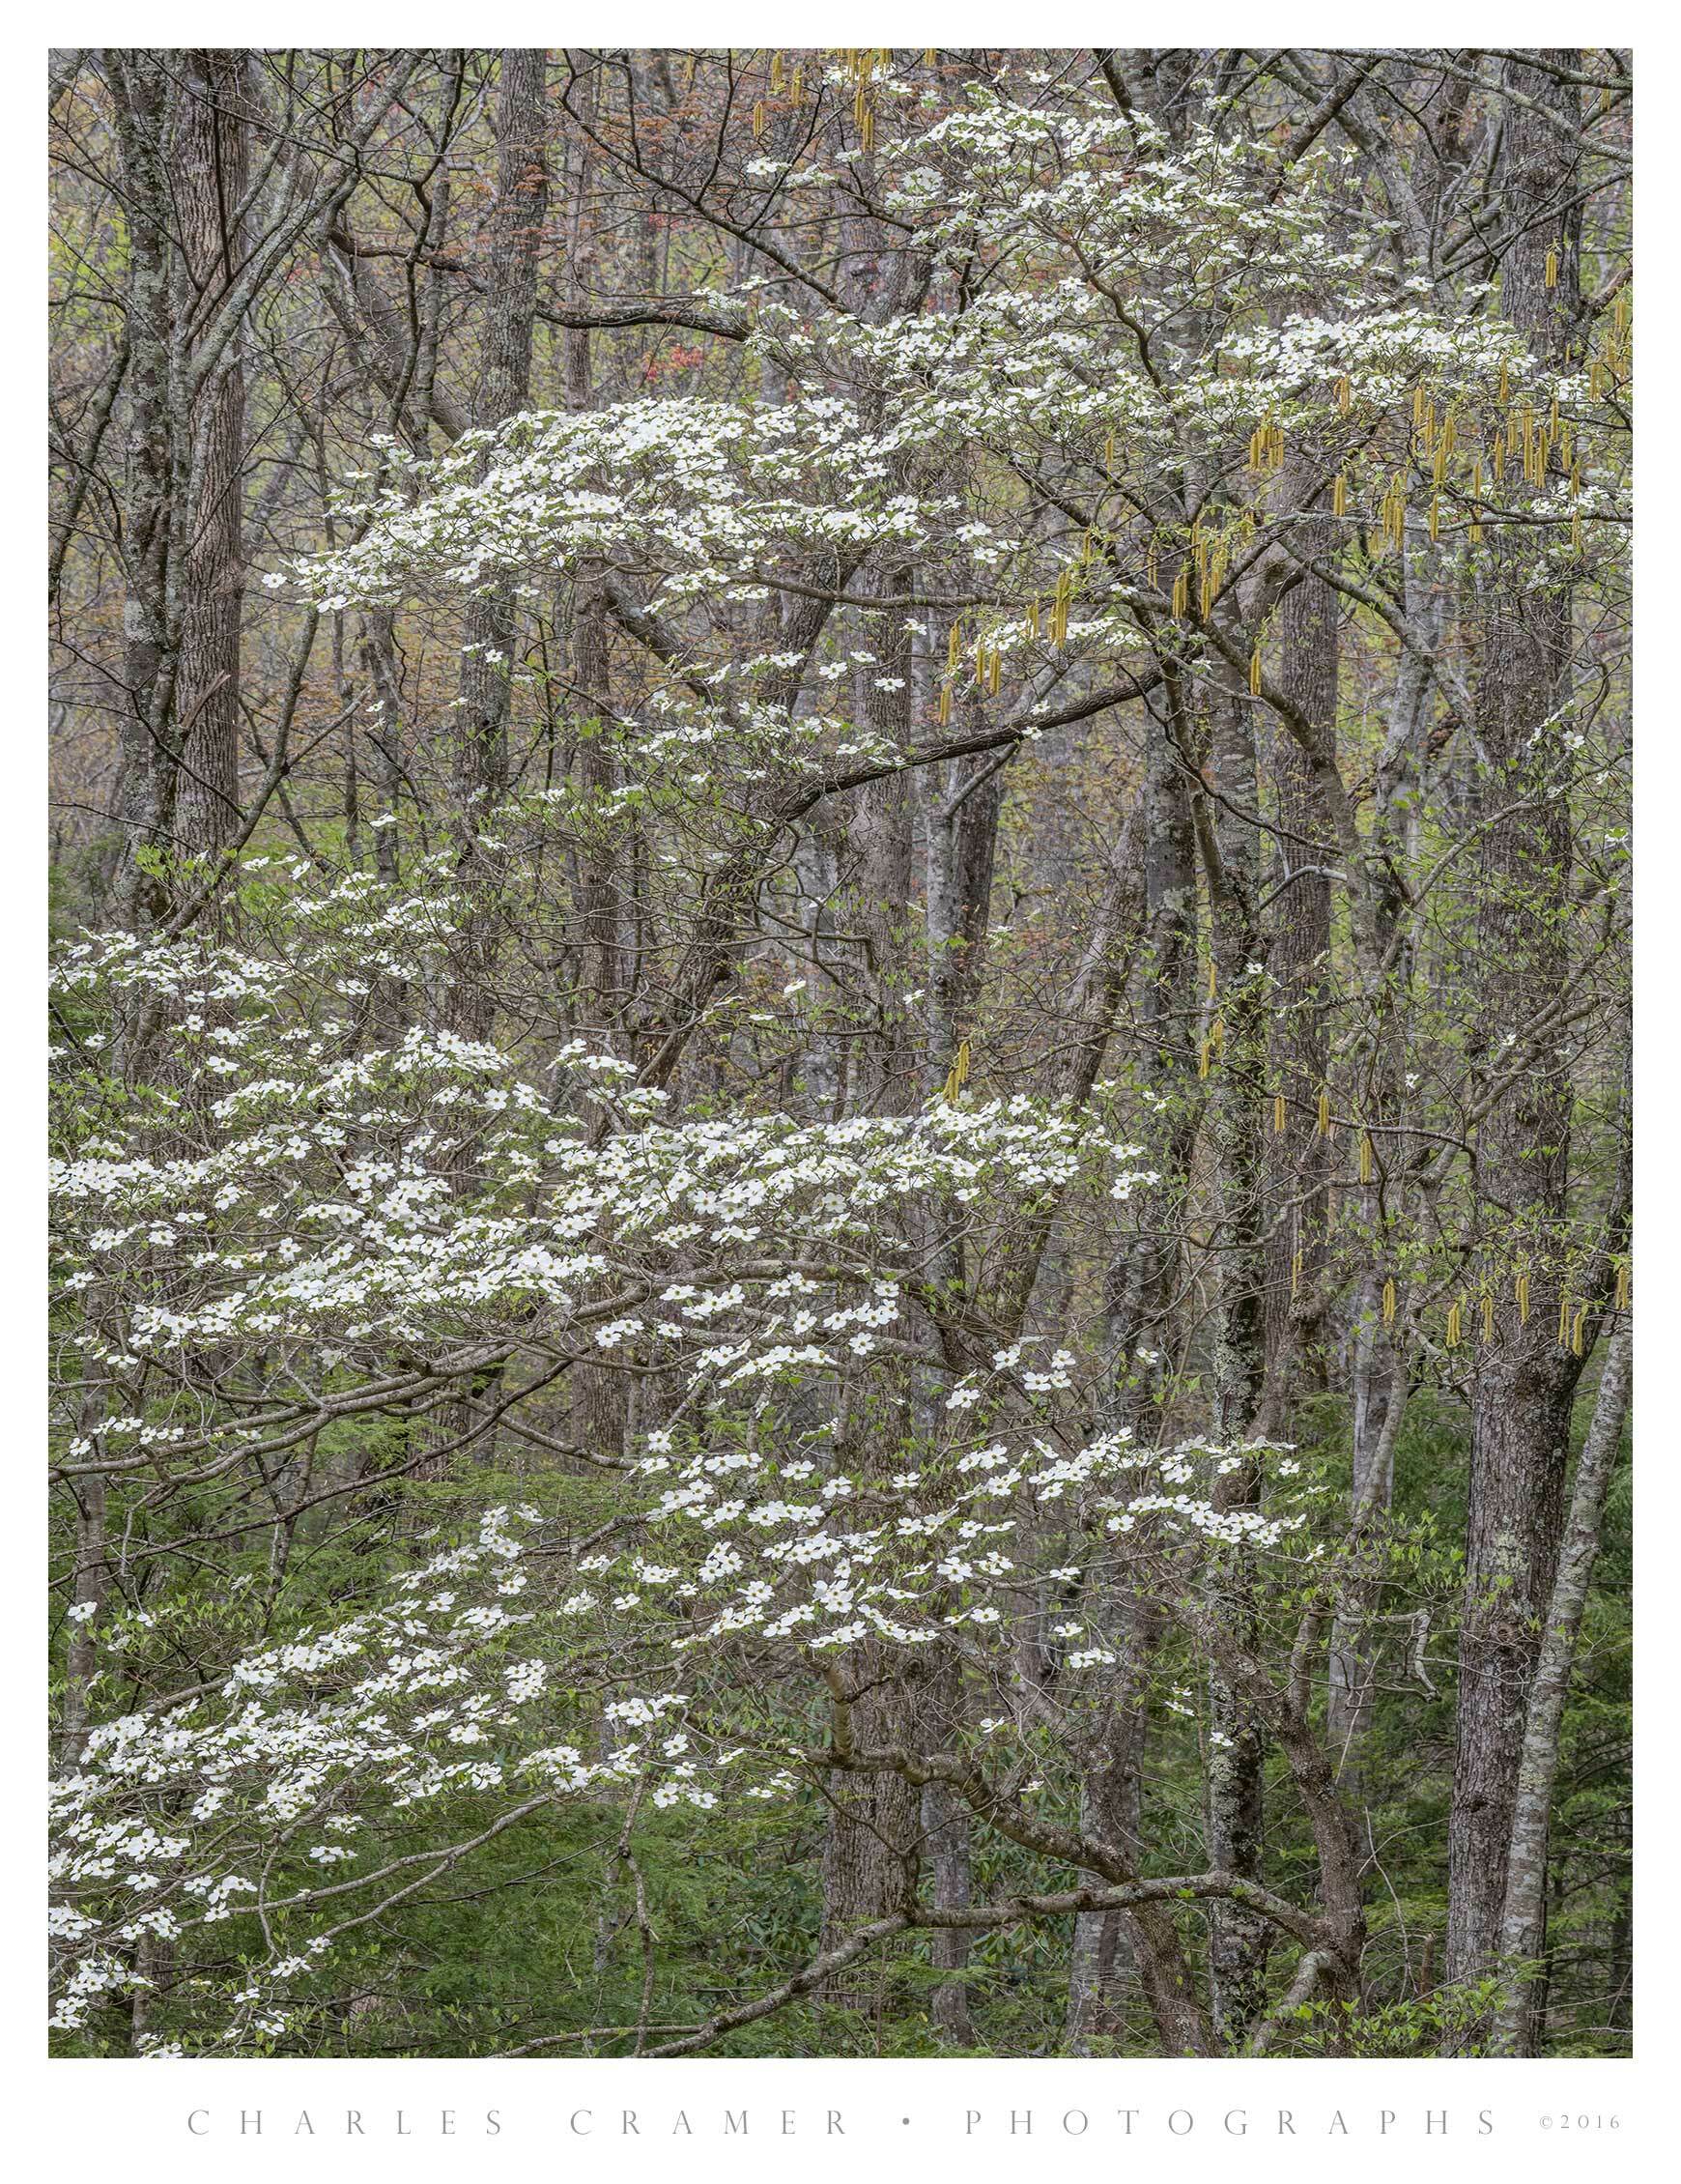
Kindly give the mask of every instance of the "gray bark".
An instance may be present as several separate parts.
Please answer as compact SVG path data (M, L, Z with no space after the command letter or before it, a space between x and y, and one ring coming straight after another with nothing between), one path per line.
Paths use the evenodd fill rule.
M214 853L229 842L240 824L241 625L244 572L242 509L245 446L245 394L241 334L226 341L185 420L190 439L187 489L181 497L185 534L180 621L180 666L177 705L182 731L178 832L184 850ZM245 246L242 210L250 181L244 53L192 48L183 56L183 79L172 151L173 198L180 230L177 321L189 358L242 268Z
M1573 1098L1567 1049L1560 1035L1493 1108L1480 1134L1478 1180L1491 1232L1491 1285L1508 1296L1513 1263L1529 1264L1537 1304L1526 1325L1502 1302L1495 1339L1479 1358L1474 1394L1455 1779L1449 1829L1448 1976L1468 1982L1491 1970L1497 1958L1525 1710L1558 1555L1572 1396L1581 1365L1556 1340ZM1571 601L1567 586L1535 583L1535 548L1520 529L1500 541L1489 591L1478 718L1487 758L1481 950L1488 976L1483 1020L1489 1066L1497 1068L1506 1032L1543 1019L1567 974L1569 935L1556 907L1568 900L1572 830L1556 743L1544 735L1570 657ZM1503 308L1541 360L1560 360L1580 297L1579 211L1571 202L1581 95L1556 76L1510 58L1505 80L1526 102L1507 119L1507 216L1518 231L1503 264ZM1568 71L1573 56L1557 49L1545 58ZM1546 285L1547 258L1556 252L1556 285Z
M1519 1768L1499 1943L1500 1957L1509 1973L1541 1957L1545 1937L1549 1833L1560 1753L1560 1730L1578 1640L1598 1550L1607 1494L1617 1461L1632 1394L1633 1338L1625 1324L1608 1344L1593 1416L1577 1467L1565 1535L1528 1705ZM1544 2023L1521 1986L1512 1983L1498 2011L1493 2046L1499 2053L1538 2055Z

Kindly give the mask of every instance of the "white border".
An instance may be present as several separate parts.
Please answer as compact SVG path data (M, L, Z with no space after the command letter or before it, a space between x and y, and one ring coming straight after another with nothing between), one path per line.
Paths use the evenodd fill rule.
M34 1940L23 1942L0 1993L0 2048L14 2079L0 2113L0 2145L22 2174L122 2181L302 2172L328 2179L394 2171L417 2178L709 2175L1018 2176L1045 2166L1062 2175L1300 2176L1332 2162L1376 2176L1550 2177L1626 2163L1668 2145L1680 1940L1670 1841L1677 1767L1672 1690L1681 1509L1665 1389L1659 1370L1637 1379L1637 2060L1616 2062L724 2061L44 2063ZM1637 79L1658 123L1638 146L1639 347L1657 401L1641 447L1638 612L1653 672L1640 682L1637 866L1637 1077L1642 1100L1638 1169L1638 1278L1642 1327L1681 1327L1672 1253L1675 1168L1670 1119L1680 861L1658 831L1681 807L1681 733L1671 717L1678 429L1663 378L1676 330L1677 135L1661 111L1678 41L1656 16L1619 7L1608 43L1636 44ZM14 1429L0 1647L13 1720L0 1842L19 1937L38 1931L42 1673L40 1428L43 1310L33 1227L44 1109L36 1042L14 1036L0 1080L0 1122L15 1211L0 1269L0 1312ZM44 669L37 605L45 502L39 421L44 411L44 347L24 305L0 355L3 409L25 454L0 542L0 598L9 625L9 769L21 818L0 860L0 969L14 1024L38 1023L44 866ZM623 0L610 12L523 4L471 12L476 43L585 41L610 26L615 44L770 43L909 37L900 9L687 6ZM249 44L443 43L461 35L461 7L247 9L181 4L70 7L52 41L185 45L238 35ZM1345 8L1207 5L1152 24L1186 42L1350 46L1380 22ZM42 46L19 44L12 112L0 140L17 262L37 266L45 207ZM1568 43L1588 25L1582 8L1428 5L1396 13L1395 42ZM915 43L1019 43L1027 27L1018 9L942 0L914 10ZM1053 18L1060 43L1125 37L1128 12L1069 2ZM1559 2119L1613 2115L1619 2125L1584 2132ZM824 2134L828 2111L840 2112L844 2137ZM638 2112L639 2136L618 2127L622 2110ZM345 2111L360 2111L362 2136L346 2132ZM746 2136L725 2127L745 2110Z

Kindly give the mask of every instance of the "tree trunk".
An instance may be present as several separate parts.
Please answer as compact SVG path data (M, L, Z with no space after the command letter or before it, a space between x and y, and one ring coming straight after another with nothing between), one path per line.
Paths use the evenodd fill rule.
M488 315L471 423L477 428L496 427L527 407L539 257L548 204L545 56L540 49L510 48L502 52L498 113L498 197L491 220ZM463 735L456 760L464 876L479 899L464 934L464 962L455 1013L463 1034L482 1041L491 1028L495 1005L495 960L502 858L482 847L481 834L509 782L508 714L518 624L512 589L503 583L471 600L464 621L461 679Z
M1525 1711L1558 1553L1572 1396L1580 1365L1555 1339L1561 1298L1572 1089L1562 1037L1500 1099L1483 1125L1478 1161L1490 1291L1509 1295L1514 1272L1529 1271L1536 1304L1525 1325L1513 1305L1501 1303L1495 1338L1478 1361L1474 1393L1456 1762L1449 1833L1448 1974L1456 1982L1480 1978L1497 1962ZM1572 605L1568 586L1537 582L1537 550L1521 525L1501 533L1489 579L1478 719L1487 759L1480 956L1484 970L1484 1065L1497 1071L1507 1032L1542 1018L1567 977L1571 823L1558 742L1544 734L1569 661ZM1503 307L1539 360L1560 362L1580 298L1579 212L1571 203L1580 119L1580 90L1557 77L1509 58L1505 81L1527 101L1507 118L1508 214L1518 232L1503 265ZM1561 48L1544 57L1568 74L1577 57Z
M241 625L244 572L242 509L246 399L240 332L225 344L185 423L191 439L183 512L186 548L180 613L180 666L176 709L183 733L177 830L184 850L213 854L231 839L240 824ZM185 331L180 346L190 360L222 298L243 267L244 240L242 206L249 181L246 55L240 51L190 49L183 56L181 105L172 150L173 197L180 225L178 325Z
M1280 1211L1268 1227L1267 1336L1269 1384L1280 1389L1295 1376L1325 1266L1329 1141L1317 1131L1317 1104L1327 1071L1331 887L1328 870L1336 855L1307 759L1296 737L1276 724L1271 737L1270 767L1276 818L1277 870L1268 890L1266 965L1276 993L1269 1054L1272 1091L1285 1099L1284 1130L1270 1129L1268 1140L1271 1205ZM1338 686L1338 594L1320 577L1309 572L1286 594L1280 608L1280 686L1286 699L1314 726L1326 749L1334 751ZM1329 555L1335 540L1328 522L1302 526L1301 551L1314 556Z
M1257 838L1241 813L1254 808L1257 789L1253 710L1247 698L1216 690L1211 701L1211 766L1220 793L1213 813L1201 820L1210 883L1212 956L1217 983L1209 1030L1211 1086L1209 1111L1220 1301L1214 1348L1215 1439L1239 1443L1255 1433L1266 1391L1266 1255L1263 1122L1267 1032L1262 982L1245 971L1256 948ZM1265 1728L1249 1697L1215 1666L1211 1677L1211 1748L1208 1766L1208 1844L1211 1868L1258 1878L1263 1845ZM1239 1903L1222 1899L1210 1905L1211 1995L1216 2034L1232 2051L1242 2048L1266 2008L1266 1965L1273 1934L1269 1922ZM1253 1650L1259 1634L1247 1551L1234 1546L1219 1557L1215 1581L1227 1628ZM1228 1509L1258 1508L1262 1484L1259 1464L1247 1457L1214 1482L1215 1507Z
M1597 1554L1607 1495L1621 1446L1632 1388L1633 1336L1625 1325L1610 1339L1604 1363L1594 1414L1578 1464L1566 1532L1524 1724L1499 1942L1500 1957L1509 1973L1539 1959L1544 1941L1548 1847L1553 1798L1558 1770L1560 1729L1576 1648ZM1494 2046L1498 2053L1530 2055L1539 2054L1540 2013L1529 2008L1524 1989L1510 1984L1496 2019Z

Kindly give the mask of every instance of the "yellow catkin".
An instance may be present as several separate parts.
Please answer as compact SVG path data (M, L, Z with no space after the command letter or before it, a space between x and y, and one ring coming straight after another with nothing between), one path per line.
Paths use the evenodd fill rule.
M1414 432L1423 430L1425 412L1425 394L1422 385L1414 388L1412 406L1412 423Z
M1433 544L1439 540L1440 532L1440 496L1433 493L1429 512L1429 534Z
M941 687L939 698L938 718L940 727L950 726L952 715L952 691L949 684Z
M804 81L803 65L795 65L790 84L790 93L793 103L797 106L803 102Z
M771 91L775 94L780 94L784 86L784 67L783 55L780 51L773 56L770 69L769 81Z
M1212 1002L1217 996L1217 964L1211 960L1208 972L1207 994L1209 1001Z
M1154 590L1158 589L1158 549L1155 541L1152 540L1147 550L1146 560L1146 575L1148 587Z
M1216 1017L1211 1023L1209 1037L1211 1046L1215 1054L1223 1052L1225 1034L1225 1029L1222 1018Z
M1299 1249L1293 1254L1292 1267L1292 1297L1296 1296L1299 1290L1302 1276L1303 1260L1303 1252Z
M955 1062L956 1080L959 1088L966 1083L970 1073L971 1061L971 1045L965 1038L958 1047Z
M1106 435L1104 453L1104 462L1106 471L1112 474L1115 466L1116 445L1115 434L1111 431Z
M1529 1278L1526 1272L1519 1276L1516 1282L1515 1297L1521 1325L1525 1325L1530 1311Z
M948 659L948 671L956 669L960 654L961 645L961 622L954 622L949 633Z
M1341 375L1336 382L1335 392L1338 409L1341 414L1347 415L1350 411L1352 400L1351 383L1347 375Z
M1557 1343L1560 1348L1567 1344L1570 1314L1570 1306L1568 1296L1561 1296L1560 1302Z
M1617 1309L1624 1310L1629 1308L1631 1301L1631 1277L1629 1267L1625 1264L1619 1266L1616 1271L1615 1287L1615 1302Z
M1484 1342L1492 1342L1495 1335L1495 1306L1493 1296L1485 1292L1481 1300L1482 1317L1482 1335Z
M1545 284L1548 289L1553 289L1557 286L1559 274L1559 258L1556 249L1550 249L1545 263Z
M1385 1280L1382 1293L1382 1317L1384 1325L1392 1325L1396 1316L1397 1303L1396 1285L1392 1278Z
M1347 483L1345 475L1339 473L1333 482L1332 491L1332 514L1337 517L1345 516L1347 511Z
M1570 1348L1575 1356L1582 1357L1584 1349L1584 1327L1586 1308L1584 1304L1577 1311L1573 1319L1570 1336Z
M1274 1096L1272 1110L1273 1124L1274 1135L1284 1135L1287 1125L1287 1111L1285 1097L1281 1093Z
M753 111L753 132L755 140L762 137L765 122L765 108L763 101L757 101Z
M1198 1071L1199 1078L1207 1078L1210 1073L1211 1044L1206 1037L1200 1044Z
M1498 399L1503 405L1510 400L1510 378L1509 361L1503 359L1499 367L1498 389Z
M995 647L991 652L987 685L988 693L995 697L999 695L1001 690L1002 661L1001 651Z
M1251 658L1249 669L1249 689L1251 695L1258 698L1262 693L1262 656L1260 645L1257 640Z
M1320 1094L1318 1103L1317 1123L1318 1135L1328 1136L1330 1129L1330 1100L1328 1088L1324 1088Z
M930 67L937 65L937 54L935 48L925 49L924 58L925 65Z
M1036 598L1028 606L1025 617L1025 636L1030 639L1037 639L1040 632L1040 603Z
M1460 1304L1456 1301L1448 1309L1446 1329L1446 1348L1453 1349L1459 1346L1462 1336L1462 1312Z
M1359 1180L1363 1185L1372 1183L1374 1168L1374 1146L1370 1134L1362 1132L1359 1149Z

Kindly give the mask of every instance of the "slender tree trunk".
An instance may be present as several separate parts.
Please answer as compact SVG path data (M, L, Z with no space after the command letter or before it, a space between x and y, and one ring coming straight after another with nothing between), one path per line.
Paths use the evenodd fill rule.
M1255 833L1239 813L1254 808L1257 783L1252 707L1246 698L1214 692L1210 757L1220 793L1214 812L1201 820L1209 876L1216 989L1209 1029L1211 1084L1208 1118L1214 1190L1220 1303L1213 1361L1216 1439L1238 1444L1254 1434L1266 1393L1266 1260L1263 1120L1267 1032L1261 981L1246 972L1255 951L1258 851ZM1211 1748L1208 1766L1208 1836L1211 1866L1250 1878L1259 1877L1264 1836L1264 1724L1250 1699L1215 1666L1211 1679ZM1271 1924L1239 1903L1216 1900L1210 1908L1211 1990L1216 2033L1233 2050L1242 2048L1264 2012ZM1221 1616L1241 1643L1254 1649L1258 1634L1253 1577L1243 1547L1226 1549L1218 1579ZM1257 1509L1262 1494L1259 1465L1246 1457L1214 1483L1216 1508Z
M171 442L169 402L172 340L169 270L169 200L165 164L168 84L160 54L154 51L106 49L105 62L112 92L128 229L126 312L129 356L123 479L124 663L125 702L121 727L123 855L112 897L120 925L140 932L161 915L169 897L156 863L172 845L177 785L171 726L177 663L169 597Z
M1284 1098L1283 1129L1268 1132L1269 1198L1279 1212L1268 1228L1267 1336L1269 1383L1284 1396L1286 1383L1296 1376L1325 1266L1329 1143L1317 1130L1317 1103L1326 1076L1329 1045L1331 866L1336 854L1307 760L1296 738L1275 724L1271 739L1270 767L1276 817L1277 870L1268 890L1267 964L1276 994L1269 1056L1273 1093ZM1338 593L1320 577L1309 572L1286 594L1279 611L1281 690L1334 752L1338 687ZM1328 556L1335 540L1327 521L1301 527L1302 553Z
M224 346L185 423L189 436L188 475L184 481L185 547L180 616L180 666L176 710L183 735L177 830L184 850L214 853L232 838L240 823L241 626L244 573L242 507L246 397L240 333ZM221 300L242 269L245 225L241 213L249 183L246 54L225 49L189 49L183 57L183 82L171 154L173 198L179 222L178 312L185 359L190 361Z
M1458 1982L1481 1977L1497 1962L1525 1713L1557 1559L1576 1362L1555 1338L1561 1299L1572 1087L1562 1035L1499 1100L1482 1128L1477 1173L1488 1227L1488 1286L1502 1293L1495 1337L1478 1360L1474 1392L1456 1761L1449 1835L1448 1974ZM1500 1069L1506 1032L1543 1017L1567 976L1571 822L1558 741L1545 733L1569 663L1572 605L1568 585L1538 581L1537 550L1521 525L1500 536L1488 588L1478 718L1487 760L1480 959L1484 966L1485 1066ZM1509 58L1506 84L1527 102L1507 116L1508 211L1518 233L1503 261L1502 305L1538 360L1560 362L1580 300L1579 212L1571 203L1578 147L1581 91L1556 76ZM1529 1272L1536 1305L1525 1325L1508 1298L1514 1271ZM1545 57L1567 74L1576 57L1560 48Z
M902 997L908 981L914 806L902 774L870 787L858 801L846 851L853 876L846 920L853 943L856 1028L850 1104L855 1110L904 1112L920 1095ZM839 1777L832 1796L824 1854L825 1944L897 1905L922 1848L923 1796L897 1776L877 1776L865 1783ZM907 1659L871 1642L847 1654L846 1673L862 1693L853 1713L855 1739L881 1744L944 1743L938 1699L956 1697L954 1682L913 1683ZM902 748L910 733L911 643L906 608L890 604L909 591L910 571L890 565L873 582L883 607L869 617L869 643L874 663L861 666L860 707L876 732ZM914 1409L908 1391L890 1383L876 1388L871 1404L849 1417L847 1433L860 1468L881 1476L893 1467L893 1453L905 1437ZM826 1999L866 2014L879 2010L886 1968L864 1961L828 1985ZM967 1824L944 1808L938 1814L950 1881L958 1871L954 1835Z
M1500 1960L1510 1969L1539 1959L1544 1941L1548 1850L1553 1799L1558 1770L1560 1730L1577 1644L1598 1550L1607 1494L1617 1460L1632 1392L1633 1336L1625 1325L1611 1336L1605 1358L1593 1418L1578 1463L1566 1530L1527 1710L1519 1769L1499 1944ZM1529 2008L1524 1988L1510 1984L1496 2019L1494 2046L1498 2053L1539 2054L1540 2013Z
M1164 1432L1167 1362L1173 1343L1172 1310L1181 1260L1178 1231L1200 1113L1192 1032L1196 1012L1197 903L1194 834L1182 770L1168 736L1151 733L1138 798L1144 933L1137 981L1140 1072L1151 1093L1147 1164L1161 1180L1133 1196L1130 1230L1104 1271L1105 1423L1130 1428L1141 1447L1154 1446ZM1111 1640L1120 1655L1099 1736L1089 1750L1081 1786L1082 1824L1132 1854L1141 1825L1149 1680L1161 1625L1122 1578L1123 1595ZM1127 2002L1142 1983L1148 1941L1136 1918L1121 1911L1078 1914L1073 1939L1066 2040L1074 2053L1086 2052L1094 2036L1116 2037L1124 2026Z
M539 49L510 48L501 54L498 119L498 197L490 224L487 323L471 423L478 428L496 428L528 406L538 265L548 204L545 56ZM465 619L461 676L462 734L456 765L464 875L480 900L468 924L456 1011L459 1028L468 1036L483 1040L490 1031L495 1006L495 959L503 858L481 846L491 811L506 791L510 776L508 715L518 625L512 588L503 584L471 600Z

